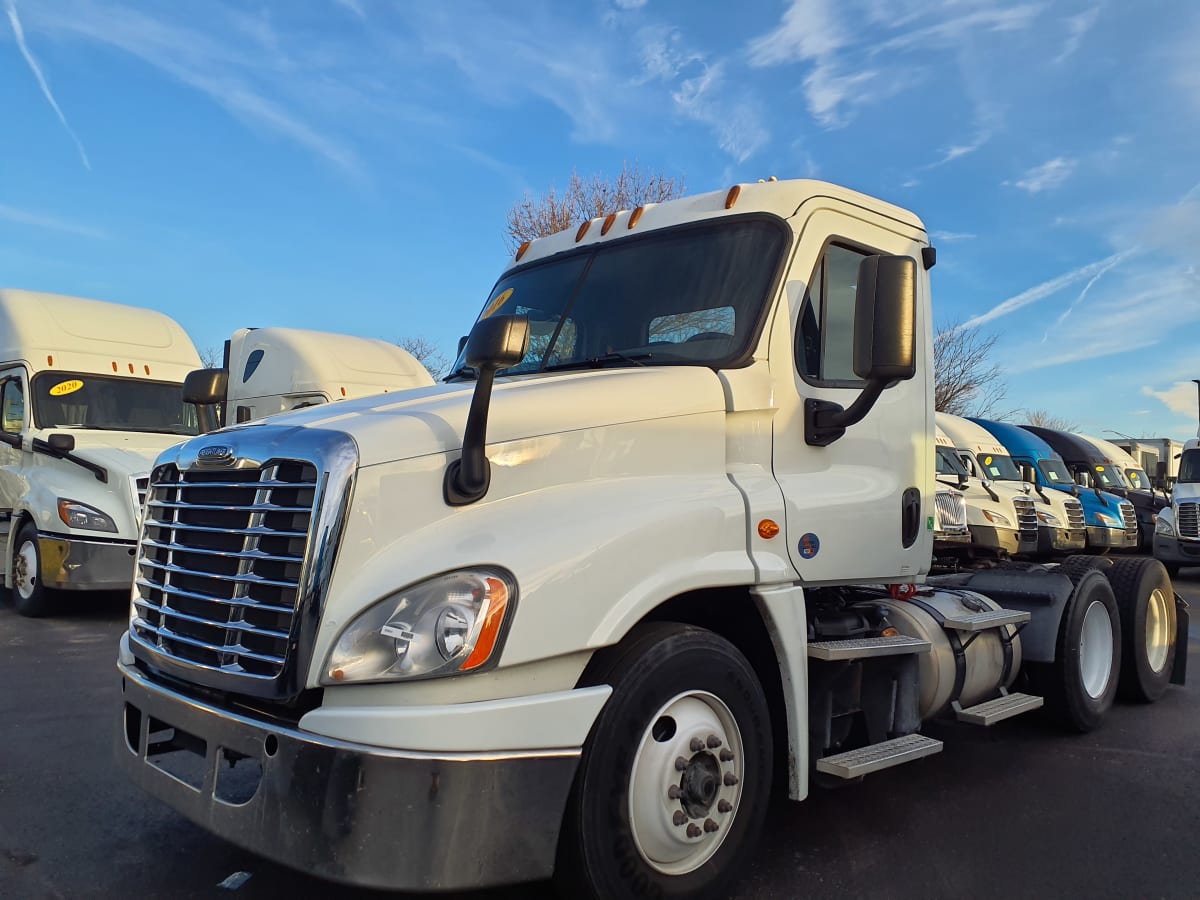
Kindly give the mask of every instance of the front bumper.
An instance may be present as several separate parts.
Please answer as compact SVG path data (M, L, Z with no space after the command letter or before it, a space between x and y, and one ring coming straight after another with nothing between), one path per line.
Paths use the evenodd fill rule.
M41 582L46 587L61 590L130 590L134 578L136 546L135 542L97 541L39 532L38 539L41 562Z
M1200 542L1188 541L1182 541L1177 538L1156 534L1153 541L1153 556L1160 561L1170 563L1176 563L1182 566L1200 566Z
M1138 545L1138 536L1135 534L1131 536L1123 529L1111 528L1104 526L1087 526L1087 546L1092 547L1118 549L1136 549Z
M559 828L580 755L580 749L455 754L400 751L336 740L223 711L149 681L139 670L119 664L123 680L124 708L116 746L118 763L136 784L219 836L260 855L331 880L393 890L454 890L542 879L552 874ZM190 767L186 778L180 777L181 757ZM232 776L242 766L250 778Z
M1014 529L985 525L969 525L971 543L977 547L989 549L1011 555L1036 552L1036 544L1032 541L1022 543L1020 533Z
M1085 528L1073 529L1039 525L1038 553L1069 552L1081 550L1086 546L1087 538L1087 532Z

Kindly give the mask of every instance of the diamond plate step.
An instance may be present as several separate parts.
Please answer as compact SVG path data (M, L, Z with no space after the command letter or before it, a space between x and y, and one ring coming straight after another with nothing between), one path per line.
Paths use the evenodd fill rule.
M1031 615L1027 610L990 610L976 613L958 614L946 617L943 628L969 632L976 632L1008 625L1024 623L1030 621Z
M808 643L808 656L819 660L832 661L914 653L924 653L930 651L930 642L921 639L901 635L892 637L880 637L814 642Z
M820 759L816 763L817 771L845 779L850 779L921 758L940 752L943 746L942 742L919 734L912 734Z
M1004 720L1043 707L1044 698L1022 693L1011 693L967 708L955 708L956 719L965 723L989 726Z

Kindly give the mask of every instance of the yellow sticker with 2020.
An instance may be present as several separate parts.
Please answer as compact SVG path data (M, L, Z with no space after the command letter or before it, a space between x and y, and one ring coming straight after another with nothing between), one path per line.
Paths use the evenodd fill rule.
M499 310L503 305L514 293L514 289L510 287L502 292L487 305L480 318L485 319L489 317Z
M84 381L77 379L64 381L59 383L50 388L49 393L52 396L64 396L76 392L84 387Z

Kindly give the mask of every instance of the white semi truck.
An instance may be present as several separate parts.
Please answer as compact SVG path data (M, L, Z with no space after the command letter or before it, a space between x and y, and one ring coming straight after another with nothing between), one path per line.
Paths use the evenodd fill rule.
M140 530L140 509L154 459L165 449L198 432L197 415L182 400L182 380L200 361L190 339L173 319L152 310L54 294L0 288L0 403L3 421L0 436L0 534L4 539L4 581L22 615L45 615L53 609L51 590L127 590L131 585L136 544Z
M523 246L491 292L447 384L296 411L192 440L162 455L154 467L129 627L118 652L123 691L118 762L139 786L242 847L332 880L396 889L451 890L551 877L566 897L711 896L740 873L759 833L773 789L803 801L814 782L849 780L941 750L920 724L937 716L985 726L1043 704L1071 729L1100 725L1121 682L1147 700L1182 680L1187 614L1155 560L1003 567L928 580L935 523L929 270L935 259L923 224L913 213L829 183L788 181L747 185L613 214Z
M1173 578L1183 566L1200 566L1200 429L1196 437L1184 443L1175 464L1175 483L1169 506L1159 511L1155 524L1153 543L1153 556L1162 562ZM1198 391L1200 391L1200 380L1196 380Z

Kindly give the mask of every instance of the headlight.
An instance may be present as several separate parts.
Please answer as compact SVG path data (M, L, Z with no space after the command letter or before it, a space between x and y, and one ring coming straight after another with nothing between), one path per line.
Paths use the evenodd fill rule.
M1123 521L1105 513L1097 513L1097 516L1101 523L1107 527L1112 528L1119 528L1123 529L1124 525Z
M322 684L428 678L479 670L495 663L516 602L516 582L512 575L500 569L481 568L457 571L430 579L384 598L357 616L340 634L325 663L320 679Z
M100 510L74 500L59 498L57 504L59 515L62 520L68 527L107 532L116 532L117 528L113 520Z
M1056 527L1060 525L1059 519L1051 513L1039 510L1037 512L1037 516L1039 523L1049 526Z
M987 521L993 524L1005 527L1012 527L1010 520L1001 514L984 509L982 512Z
M1173 524L1172 517L1166 514L1165 510L1159 514L1155 523L1155 534L1170 537L1176 537L1176 533Z

